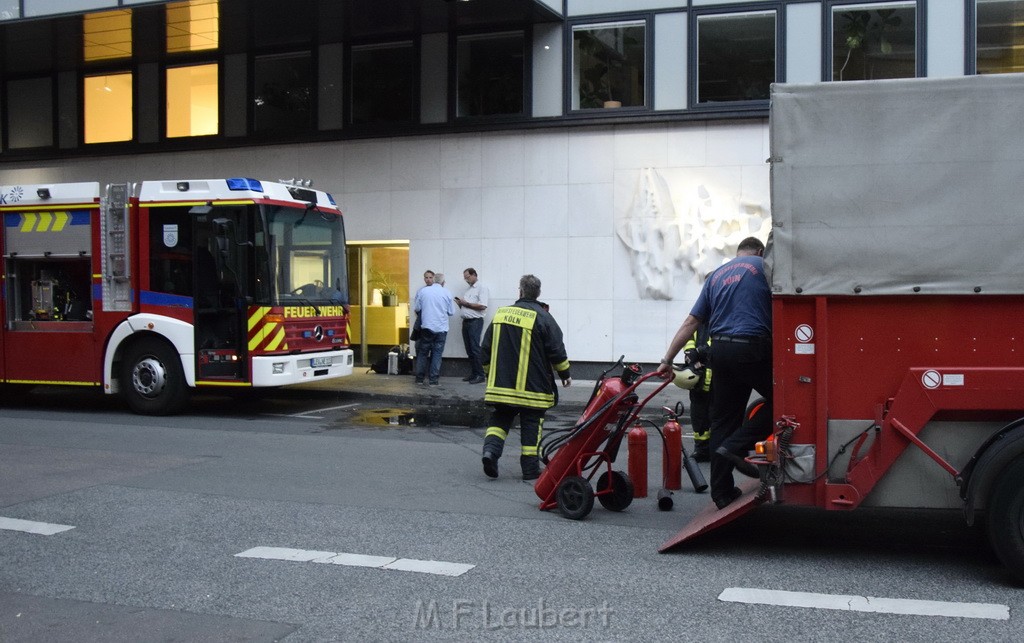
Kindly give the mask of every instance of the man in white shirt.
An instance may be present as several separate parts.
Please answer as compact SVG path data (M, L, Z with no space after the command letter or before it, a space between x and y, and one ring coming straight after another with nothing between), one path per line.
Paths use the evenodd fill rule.
M462 297L457 297L453 300L459 306L462 319L462 334L471 370L470 374L462 379L472 384L477 384L486 381L481 361L480 343L483 327L484 316L489 300L489 292L485 285L479 283L477 271L471 267L463 271L464 279L469 286Z

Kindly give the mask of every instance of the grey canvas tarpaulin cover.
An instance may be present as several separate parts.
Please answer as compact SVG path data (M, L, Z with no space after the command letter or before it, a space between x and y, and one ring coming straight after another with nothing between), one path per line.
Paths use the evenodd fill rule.
M772 247L768 252L775 294L971 294L1024 294L1024 74L772 86L770 117L772 214Z

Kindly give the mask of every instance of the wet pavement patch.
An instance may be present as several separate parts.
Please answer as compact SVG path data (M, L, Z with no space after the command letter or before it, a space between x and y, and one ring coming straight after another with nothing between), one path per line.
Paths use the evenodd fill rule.
M375 427L401 427L405 426L418 427L456 426L471 428L486 428L490 410L478 404L452 404L450 405L413 408L384 408L364 410L353 416L351 421L356 424Z

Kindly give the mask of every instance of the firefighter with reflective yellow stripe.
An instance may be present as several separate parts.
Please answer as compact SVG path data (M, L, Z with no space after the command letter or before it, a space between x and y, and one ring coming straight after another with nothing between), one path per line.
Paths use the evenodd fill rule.
M699 462L708 462L710 458L710 415L712 371L706 364L710 343L707 326L702 324L691 339L684 345L684 354L688 365L702 375L694 387L689 390L691 424L694 435L694 445L693 458Z
M485 400L493 409L485 436L482 461L484 473L491 478L498 477L498 461L502 454L506 438L516 417L520 418L521 446L520 464L524 480L534 480L540 476L539 448L545 411L556 404L556 390L552 370L556 372L566 388L571 385L570 367L560 327L538 300L541 283L535 275L524 275L519 281L519 298L513 305L499 308L485 333L481 346L481 358L487 381Z

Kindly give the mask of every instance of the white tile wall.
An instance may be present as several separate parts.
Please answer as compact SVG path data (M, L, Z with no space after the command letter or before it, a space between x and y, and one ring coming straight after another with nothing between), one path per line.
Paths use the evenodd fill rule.
M564 183L559 185L527 186L525 190L525 235L528 239L537 237L550 238L567 237L568 227L568 188Z
M524 150L525 157L524 174L524 184L529 185L563 185L567 183L568 175L568 133L562 130L556 130L533 133L525 139Z
M271 147L256 154L250 149L96 158L87 162L7 171L7 181L26 180L101 181L248 175L266 180L306 175L317 187L332 192L345 213L349 240L409 239L410 245L409 283L414 293L421 285L424 268L445 271L454 294L464 289L460 271L472 264L492 291L492 311L517 299L518 278L529 272L542 279L542 299L550 304L565 333L571 361L613 362L621 353L631 360L656 361L690 308L700 286L678 277L672 301L642 299L631 269L630 253L616 235L616 223L630 210L642 172L653 167L670 187L670 200L677 211L690 206L698 185L704 185L726 202L768 206L768 125L764 119L726 123L660 124L403 138ZM445 355L465 356L456 319Z
M512 187L486 187L481 189L481 211L482 215L481 234L484 239L505 238L511 236L522 237L525 229L525 188L521 186Z

